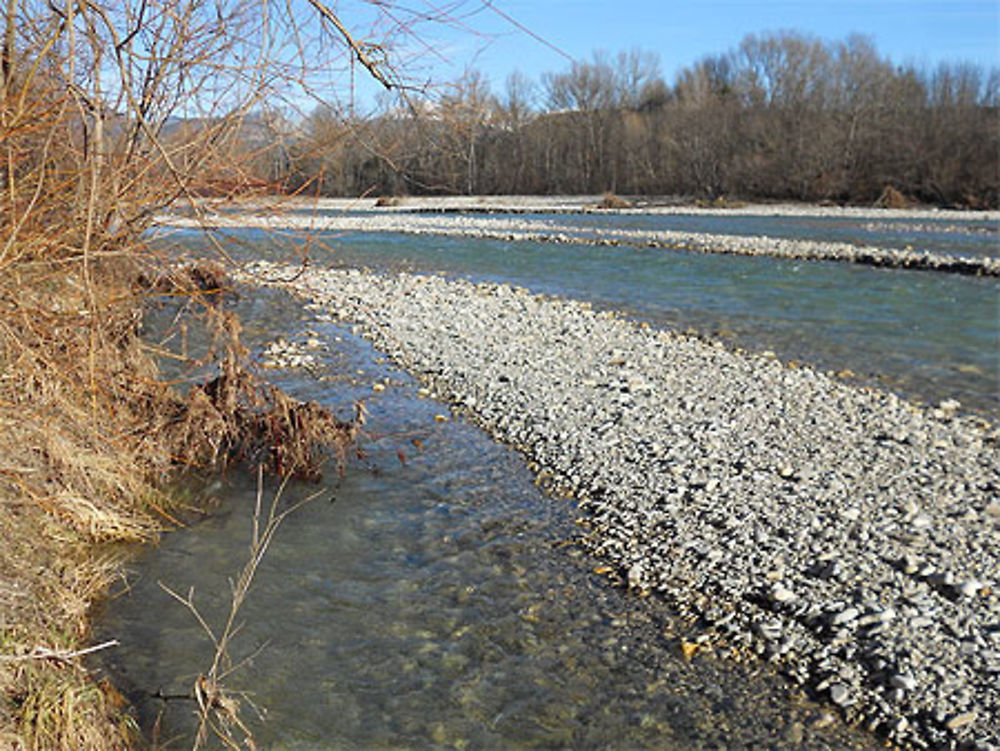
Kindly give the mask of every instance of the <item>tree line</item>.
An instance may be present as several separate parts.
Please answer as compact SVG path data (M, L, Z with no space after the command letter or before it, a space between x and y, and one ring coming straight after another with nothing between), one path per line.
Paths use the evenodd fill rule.
M245 128L243 143L253 181L287 190L329 196L432 194L570 194L611 192L624 195L665 195L872 203L890 189L915 201L976 208L997 207L1000 178L1000 69L950 62L931 69L892 65L865 36L830 42L791 32L747 36L735 50L706 57L679 72L671 85L663 79L656 54L634 50L613 56L602 53L534 81L515 72L497 94L480 74L471 71L438 98L385 109L364 119L330 105L321 105L300 121L264 114Z

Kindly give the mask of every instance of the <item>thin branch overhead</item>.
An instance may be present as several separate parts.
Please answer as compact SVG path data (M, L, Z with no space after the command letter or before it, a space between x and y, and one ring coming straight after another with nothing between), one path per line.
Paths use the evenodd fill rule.
M388 90L392 90L395 86L378 67L378 63L372 59L366 51L364 46L356 41L334 12L325 4L319 0L307 0L320 15L326 21L336 29L356 56L358 60L369 72L372 76ZM374 49L382 49L376 45Z

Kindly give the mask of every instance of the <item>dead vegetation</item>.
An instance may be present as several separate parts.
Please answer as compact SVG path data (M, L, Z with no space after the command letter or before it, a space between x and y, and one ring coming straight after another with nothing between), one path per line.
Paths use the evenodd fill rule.
M121 257L92 264L84 281L82 259L63 257L56 260L11 262L0 279L0 524L0 653L8 661L0 666L0 738L17 736L29 748L115 748L128 743L130 729L99 687L92 685L79 660L34 659L39 650L79 650L88 640L88 607L105 591L120 562L100 551L107 542L146 542L174 521L175 508L161 488L176 471L210 471L243 462L280 474L315 478L331 451L341 468L365 418L360 406L354 420L342 422L316 403L303 403L259 381L245 366L237 321L214 300L222 286L216 274L184 272L182 278L197 290L179 288L170 293L190 296L217 340L211 354L217 375L183 393L159 378L148 348L137 335L141 303L150 290L136 295L133 279L122 270L132 262Z
M875 201L874 206L878 208L893 209L902 209L909 208L913 203L902 193L892 185L886 185L877 200Z
M711 209L733 209L746 207L747 203L739 200L735 200L723 195L710 199L699 199L695 201L696 208Z
M213 471L241 462L283 475L315 477L328 454L341 466L365 419L360 406L353 420L340 421L317 404L303 404L259 381L246 365L237 322L224 308L226 284L222 265L173 266L147 246L144 233L155 209L183 199L198 214L192 188L212 163L238 169L225 150L263 82L260 37L274 31L261 23L253 2L218 3L207 9L195 0L58 3L8 0L0 18L0 541L0 749L120 749L136 743L136 731L113 687L95 682L83 662L90 638L88 611L118 572L121 562L109 543L147 542L176 522L176 502L163 488L180 471ZM139 337L144 305L161 295L185 299L214 342L206 362L197 363L213 374L184 392L160 378L152 347ZM203 102L202 86L228 101L224 113L198 119L194 128L169 127L178 101Z
M609 191L604 193L601 199L596 206L599 209L627 209L633 207L633 203Z

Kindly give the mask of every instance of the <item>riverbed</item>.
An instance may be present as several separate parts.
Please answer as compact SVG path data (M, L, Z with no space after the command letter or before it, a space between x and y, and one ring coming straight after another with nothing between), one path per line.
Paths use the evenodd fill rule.
M314 232L306 235L249 228L221 230L215 234L231 257L245 261L259 258L315 265L435 274L515 284L539 293L588 301L600 309L616 310L657 327L688 331L753 352L771 352L781 359L806 363L859 385L876 386L927 404L956 399L966 409L996 421L1000 416L1000 286L994 278L896 269L874 269L849 263L605 246L582 243L559 244L389 232ZM197 231L173 230L168 239L193 252L211 250Z

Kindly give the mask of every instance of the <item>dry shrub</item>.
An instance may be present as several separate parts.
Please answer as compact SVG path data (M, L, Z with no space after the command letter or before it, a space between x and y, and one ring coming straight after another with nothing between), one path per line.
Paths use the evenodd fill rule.
M329 452L333 452L339 473L343 473L349 448L354 445L365 421L363 404L357 404L354 418L349 421L340 421L329 410L314 402L304 403L261 381L242 364L247 353L239 341L239 320L226 311L209 310L206 315L223 346L218 375L203 383L192 386L185 398L172 398L171 404L163 405L163 418L158 428L175 461L186 467L217 468L236 462L262 467L280 476L295 476L317 480Z
M17 669L0 671L0 734L16 733L27 748L119 748L126 742L118 720L108 719L103 696L77 662L62 664L27 658L38 647L80 647L89 637L88 608L104 591L121 562L98 552L104 543L149 541L174 521L170 498L161 488L179 470L216 470L238 461L259 464L274 472L315 478L331 452L340 469L365 420L360 405L353 421L340 421L318 404L305 404L259 381L245 366L238 321L217 302L227 284L217 267L164 268L135 241L126 255L119 246L92 260L65 253L42 260L35 253L8 264L0 281L0 540L0 655L25 657ZM214 336L215 376L182 394L162 380L138 329L143 301L163 292L186 297ZM139 277L148 283L136 290Z
M246 353L239 341L239 322L217 302L227 285L218 267L157 268L137 241L128 256L117 249L87 265L71 255L12 263L0 279L0 540L0 656L27 656L39 646L74 648L87 642L89 606L104 592L121 561L100 553L99 543L149 541L174 520L170 497L161 488L179 470L216 470L238 461L259 464L278 474L316 478L328 454L333 454L340 469L365 420L360 405L353 421L340 421L318 404L301 402L259 381L243 364ZM17 669L0 671L0 735L15 731L28 748L119 748L126 742L118 720L109 720L101 693L80 666L26 658ZM183 394L162 380L138 330L143 300L161 293L185 296L216 339L210 352L217 374ZM136 288L138 278L147 279L147 287Z
M225 270L220 263L204 260L196 262L183 263L157 267L153 273L144 273L139 275L136 281L136 291L141 294L158 293L188 297L198 297L199 301L207 301L214 304L219 302L223 293L231 292L231 287L227 283Z
M891 185L886 185L879 197L874 204L875 207L889 209L903 209L907 208L911 205L911 201L901 192Z
M332 451L340 467L365 418L360 407L353 421L341 422L317 405L302 404L259 382L244 366L237 322L222 309L222 268L202 265L171 269L142 242L155 211L182 201L198 216L197 186L216 186L226 193L274 186L247 178L247 163L272 156L270 140L261 152L239 148L237 135L247 124L247 114L289 73L285 62L271 66L265 51L284 48L274 34L283 27L289 43L299 42L299 21L290 6L221 0L91 0L79 3L9 0L0 14L0 540L0 747L86 749L121 748L128 738L111 718L107 693L90 680L76 654L89 637L88 607L105 589L119 562L105 554L107 543L147 541L175 521L165 484L180 468L212 470L236 461L254 462L279 473L315 476L325 455ZM138 337L144 302L163 294L186 298L188 312L200 312L215 341L210 379L183 395L159 376L151 348ZM378 77L374 64L324 3L309 3L338 29L357 58ZM74 656L52 659L53 649Z
M597 204L597 208L602 209L625 209L633 207L631 202L609 191L604 193L601 199Z
M364 418L342 424L316 405L303 405L257 382L242 366L237 326L218 303L224 283L219 267L201 265L171 270L141 240L151 210L179 193L184 184L163 177L164 165L129 161L129 148L104 152L92 146L102 138L81 116L62 81L39 78L0 90L0 376L0 649L0 748L118 749L128 744L128 732L78 659L50 659L43 650L79 650L90 637L88 612L121 565L104 552L108 543L149 541L176 519L164 484L181 468L214 469L236 460L260 461L276 472L316 476L328 445L341 463ZM218 333L217 376L183 396L161 379L149 348L138 336L145 301L162 293L185 296Z

